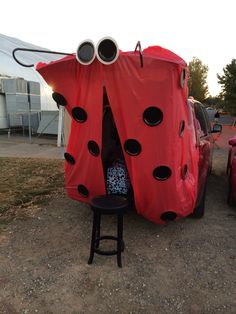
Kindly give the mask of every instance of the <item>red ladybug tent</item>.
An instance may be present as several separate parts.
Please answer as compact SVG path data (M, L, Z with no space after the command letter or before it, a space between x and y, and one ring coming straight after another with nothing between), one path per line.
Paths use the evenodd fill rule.
M115 63L108 65L102 64L96 57L90 65L82 65L77 61L75 56L69 56L48 64L42 63L37 64L37 70L54 90L54 97L60 105L64 105L72 119L71 130L65 158L65 173L66 189L69 197L84 202L89 202L94 196L106 193L106 188L101 156L102 149L103 91L105 87L122 147L133 190L136 211L155 223L161 223L170 218L176 218L188 215L193 211L197 197L198 165L199 154L196 145L196 137L192 117L192 110L187 101L188 92L187 85L187 66L184 60L170 51L157 46L147 48L143 52L143 67L140 66L140 57L139 52L120 52L118 58Z

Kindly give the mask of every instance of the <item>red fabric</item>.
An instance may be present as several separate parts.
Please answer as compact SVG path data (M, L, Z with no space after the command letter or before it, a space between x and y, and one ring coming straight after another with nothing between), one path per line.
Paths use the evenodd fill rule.
M178 217L185 216L192 212L195 204L197 191L199 154L196 145L196 135L193 123L193 109L187 101L187 79L183 89L180 85L180 77L182 69L186 68L186 64L180 57L165 49L157 46L148 48L143 51L144 68L140 67L139 52L121 52L117 61L110 65L101 64L96 58L90 66L80 65L73 55L48 64L38 64L37 69L51 87L66 98L68 104L66 108L71 115L71 109L77 106L82 107L87 113L88 117L86 123L78 123L72 119L71 131L67 150L76 160L75 166L65 162L66 189L70 197L87 202L94 196L105 193L105 185L101 159L100 155L96 157L90 154L87 147L88 141L93 140L99 145L101 152L102 138L102 99L103 85L105 85L108 97L122 145L129 139L137 139L143 148L139 156L130 156L124 150L124 155L134 191L135 205L138 212L148 219L156 223L162 223L161 214L170 211L176 213ZM152 106L158 107L163 112L163 120L159 125L151 127L145 124L143 120L143 113L145 109ZM164 181L158 181L153 176L153 171L157 166L167 165L172 171L171 177ZM85 185L89 192L89 196L85 198L79 195L77 188L79 184ZM186 122L182 137L179 133L181 121ZM187 170L186 178L182 177L184 165Z

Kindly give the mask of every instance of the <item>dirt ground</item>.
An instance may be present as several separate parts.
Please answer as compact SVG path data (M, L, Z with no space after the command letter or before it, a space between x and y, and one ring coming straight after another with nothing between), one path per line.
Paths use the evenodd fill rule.
M90 243L92 215L88 206L69 199L63 194L54 196L49 203L29 208L27 217L17 217L10 222L0 224L0 314L33 313L47 314L111 313L210 313L236 314L236 209L226 204L227 177L225 173L227 158L227 148L219 143L220 149L215 149L214 156L213 172L209 179L206 201L206 214L201 220L187 218L164 225L156 225L144 219L131 210L124 218L124 229L125 250L122 256L123 268L117 268L116 257L96 256L92 265L87 264ZM115 221L110 216L103 220L102 230L106 233L114 233Z

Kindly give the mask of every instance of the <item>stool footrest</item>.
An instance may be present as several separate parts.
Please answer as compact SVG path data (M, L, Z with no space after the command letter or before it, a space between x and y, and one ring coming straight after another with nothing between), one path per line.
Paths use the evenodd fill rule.
M100 255L111 256L112 255L116 255L117 254L117 250L106 251L98 249L95 249L94 252Z
M116 250L104 251L106 250L101 250L97 248L97 249L95 248L94 250L95 253L102 255L110 256L111 255L116 255L118 251ZM96 247L96 244L99 244L99 241L109 239L107 240L111 240L118 241L118 238L114 236L102 236L98 238L96 238L95 243L95 247Z

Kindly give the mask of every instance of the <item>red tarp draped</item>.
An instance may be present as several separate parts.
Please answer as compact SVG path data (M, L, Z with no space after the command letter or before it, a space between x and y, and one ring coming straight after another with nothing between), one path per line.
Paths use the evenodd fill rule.
M139 52L121 52L117 61L110 65L104 65L96 59L88 66L79 64L74 56L69 56L57 61L47 64L39 63L37 69L54 91L63 95L67 102L66 108L71 116L73 107L81 107L86 117L83 123L77 121L72 117L71 129L67 151L74 159L76 163L72 164L65 161L65 167L66 189L69 196L80 201L87 202L93 197L100 194L105 194L105 183L101 158L102 142L103 86L105 86L112 111L123 149L124 155L134 192L135 206L138 212L148 219L156 223L164 223L160 216L166 212L174 212L178 217L185 216L192 212L196 201L198 173L198 163L199 155L196 145L196 136L192 121L192 109L187 100L187 81L181 86L181 80L182 70L187 67L185 62L178 56L166 49L157 46L148 48L143 51L144 67L140 66ZM156 107L164 114L159 124L152 126L146 124L143 118L144 111L151 107ZM124 145L129 138L138 141L141 147L141 152L135 156L129 155L124 149ZM88 141L95 141L99 147L100 153L97 157L88 152ZM168 172L168 178L164 180L157 180L153 174L159 173L160 169Z

